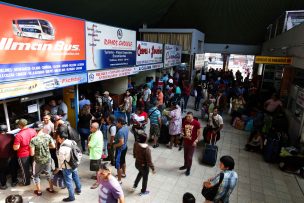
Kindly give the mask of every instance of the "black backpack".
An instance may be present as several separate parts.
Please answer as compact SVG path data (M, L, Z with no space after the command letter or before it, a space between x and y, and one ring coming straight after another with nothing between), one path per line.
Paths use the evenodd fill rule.
M77 143L73 141L72 140L72 144L70 145L64 144L61 146L65 146L71 148L70 153L70 160L68 162L65 160L64 161L66 168L66 163L69 163L68 164L73 170L77 168L79 165L82 158L82 152L77 145Z
M68 135L68 139L71 140L76 141L74 142L79 143L80 139L80 136L77 130L72 127L71 126L69 122L65 121L65 123L58 128L59 133L62 132L66 133Z

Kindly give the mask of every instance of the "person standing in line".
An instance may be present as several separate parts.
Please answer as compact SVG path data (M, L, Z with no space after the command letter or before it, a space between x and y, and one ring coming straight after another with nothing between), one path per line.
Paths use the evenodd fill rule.
M117 174L119 183L122 184L121 178L124 177L126 177L126 163L125 159L128 147L127 146L128 136L129 130L127 126L125 126L125 122L124 118L119 118L118 117L116 126L117 128L117 132L115 138L114 149L116 149L115 156L115 167L117 170Z
M161 119L161 113L158 108L158 102L156 101L154 101L154 107L152 107L149 111L150 124L150 139L153 139L154 143L153 144L153 148L155 148L159 147L158 141L159 135L160 137Z
M207 188L210 188L216 185L220 182L220 177L222 173L224 175L222 181L219 186L218 190L213 201L207 200L206 199L205 203L213 203L211 202L218 203L227 203L229 202L229 198L234 189L236 185L238 180L238 176L234 169L235 164L234 159L230 156L222 156L220 159L219 167L221 171L221 173L217 174L215 177L211 178L204 182L203 181L203 186Z
M161 89L162 88L158 88L156 94L158 104L158 108L161 109L163 109L164 101L164 95Z
M13 148L13 149L17 151L17 155L19 164L22 172L23 181L22 182L24 186L30 185L31 175L30 169L31 167L30 146L29 147L31 139L37 135L36 131L34 129L30 128L27 127L27 120L23 119L21 119L16 121L16 123L20 129L20 130L15 137Z
M135 161L135 166L137 169L139 171L133 186L134 191L137 187L141 178L143 178L142 185L141 193L139 194L140 196L145 195L150 193L146 190L148 181L149 169L150 168L152 169L152 173L155 174L155 168L152 162L151 153L151 151L149 147L146 143L147 137L144 135L140 135L138 140L139 141L134 143L133 154L133 155L136 160Z
M186 82L183 82L183 90L182 95L183 93L184 104L183 111L185 111L187 107L188 101L190 96L191 90L191 86L189 82L188 81L184 81Z
M0 125L0 190L4 190L8 188L6 184L7 180L7 173L9 172L11 176L11 184L13 188L18 183L17 176L17 166L15 154L13 149L14 137L12 134L7 134L7 126L5 125ZM10 167L10 163L15 163L15 167Z
M121 186L116 178L112 176L110 169L108 168L106 163L101 163L100 166L97 177L97 180L100 186L99 191L99 203L125 203L124 194L122 189Z
M200 84L198 84L195 89L196 93L195 98L195 105L194 109L197 111L199 110L200 106L200 102L203 97L202 89L202 85Z
M130 118L132 111L132 98L130 94L130 92L128 89L125 94L123 106L123 108L125 112L127 117L128 125L130 125Z
M49 101L50 109L51 107L50 112L51 116L53 116L57 115L58 107L56 103L55 99L52 99Z
M113 122L115 122L115 118L114 115L111 115L107 117L107 123L108 129L107 127L108 133L108 153L109 155L106 161L110 161L111 165L114 166L115 166L115 162L114 151L115 153L114 145L114 141L117 130L116 124Z
M102 116L100 122L100 131L102 132L103 136L103 148L102 159L105 160L108 156L108 132L107 134L108 126L106 120L106 118Z
M73 184L72 180L75 184L76 186L75 191L76 195L81 193L81 185L79 177L77 168L73 169L71 167L68 163L70 161L71 157L71 145L75 144L78 145L73 141L68 139L68 135L64 132L61 132L57 137L57 141L60 145L60 147L58 151L58 155L59 169L62 170L64 179L69 193L69 197L63 199L63 202L70 202L75 200ZM58 170L54 172L55 174L59 171Z
M58 108L57 115L60 115L61 116L63 121L66 121L68 118L68 110L67 106L61 97L60 98L59 97L57 101L58 103Z
M101 163L101 159L103 151L103 135L101 131L99 129L99 124L95 122L93 124L92 122L90 129L91 133L89 137L88 147L89 149L90 155L89 153L90 163L90 170L92 171L96 171L96 175L97 177L98 167ZM91 189L95 189L98 187L98 183L96 181L91 187ZM97 168L93 168L96 166L97 166Z
M80 113L78 116L79 120L78 125L78 131L80 135L81 139L81 144L83 152L84 154L86 150L86 140L88 143L88 138L90 134L90 128L91 122L93 118L93 117L90 112L90 106L88 105L84 105L80 112Z
M152 93L148 86L147 85L146 83L144 86L143 96L143 100L145 105L145 111L149 110L148 109L149 104L151 97L151 93Z
M221 136L220 132L223 128L224 127L223 118L218 113L218 107L214 107L213 112L214 113L210 113L209 116L208 126L210 127L213 132L213 134L216 134L216 140L217 142L219 140ZM211 138L212 142L215 142L214 137ZM206 137L204 137L204 140L206 140ZM205 134L204 136L206 136Z
M182 117L181 108L178 106L176 101L171 101L171 109L168 116L170 118L169 125L169 135L171 136L170 141L170 142L167 146L167 148L172 149L173 143L177 148L177 144L176 143L178 139L181 132L182 124Z
M90 100L86 99L85 95L83 94L80 95L79 106L79 108L80 112L85 105L89 105L90 107L91 103Z
M48 128L42 124L38 126L37 126L36 130L38 133L36 137L32 138L30 145L31 157L32 155L34 159L33 166L33 180L35 184L36 190L34 190L34 195L35 193L38 197L42 195L40 182L40 177L41 173L45 173L48 181L49 183L49 188L45 189L50 193L54 193L53 185L51 179L52 175L51 170L51 157L49 148L55 148L55 144L53 139L48 133Z
M200 140L201 134L202 133L201 126L199 122L193 118L193 114L192 112L188 112L184 121L182 125L182 134L184 138L184 165L178 169L181 170L186 170L185 174L188 176L190 175L190 172L192 164L192 160L195 149L199 140Z

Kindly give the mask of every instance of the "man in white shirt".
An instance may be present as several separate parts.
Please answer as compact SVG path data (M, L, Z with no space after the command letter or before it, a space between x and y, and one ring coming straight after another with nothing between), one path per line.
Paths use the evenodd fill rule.
M208 124L211 129L212 129L214 134L217 134L216 139L217 140L221 139L220 138L220 132L223 128L224 126L223 119L218 113L218 107L214 107L213 112L214 113L210 113L209 118Z
M109 155L107 159L106 160L110 161L113 166L115 165L114 158L114 147L113 149L114 139L116 134L117 128L116 129L115 119L114 115L111 115L107 117L108 131L108 139L109 143L108 144L109 146L108 151Z
M76 194L80 194L81 192L81 185L77 169L73 169L69 166L68 162L70 161L71 155L71 147L68 146L70 146L74 143L75 145L75 142L71 140L68 140L68 136L67 134L63 132L57 136L57 141L60 145L60 147L58 153L58 161L59 169L62 169L63 174L67 188L69 193L69 197L63 199L63 202L70 202L75 200L73 184L73 180L77 188L75 190Z
M57 115L58 115L62 116L62 120L65 121L68 119L68 109L66 104L64 103L62 98L59 98L58 101L58 108Z

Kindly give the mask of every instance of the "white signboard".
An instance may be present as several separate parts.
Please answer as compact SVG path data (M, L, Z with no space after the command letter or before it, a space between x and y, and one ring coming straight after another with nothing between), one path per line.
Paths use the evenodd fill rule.
M195 54L195 69L202 69L202 68L204 65L204 54Z
M167 67L177 66L181 64L181 55L182 47L177 45L171 45L165 44L164 47L164 65L165 69Z
M37 104L32 104L34 105L29 105L28 108L28 113L34 113L38 111Z
M92 71L88 73L88 82L90 83L94 82L99 81L110 79L127 76L129 75L133 75L138 73L138 67L124 67L126 68L108 69L106 70Z
M163 46L162 44L149 42L137 41L136 63L136 65L144 65L149 64L162 63L163 53Z
M139 71L145 71L157 69L163 68L163 63L159 63L157 64L150 64L148 65L138 66Z
M91 22L86 22L86 52L87 66L87 70L96 70L108 68L113 68L131 66L136 65L136 32L130 30L119 28L109 26Z

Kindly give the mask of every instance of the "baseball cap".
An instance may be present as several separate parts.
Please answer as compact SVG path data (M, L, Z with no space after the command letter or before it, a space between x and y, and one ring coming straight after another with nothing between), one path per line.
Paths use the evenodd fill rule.
M109 93L110 92L106 91L102 94L109 95Z
M36 131L38 131L44 128L44 126L42 122L38 121L36 122L35 122L34 126L33 126Z

